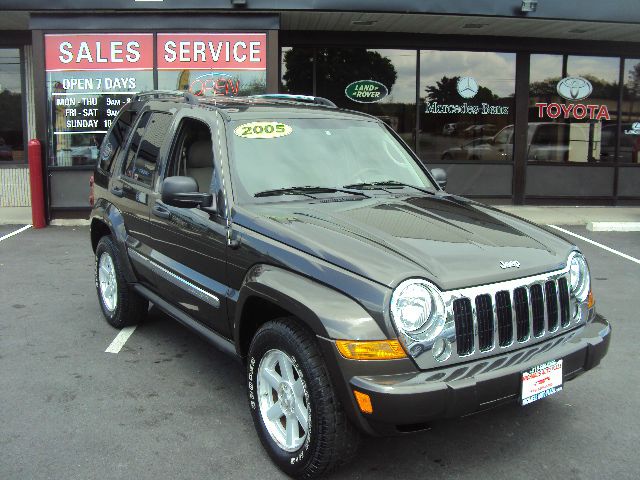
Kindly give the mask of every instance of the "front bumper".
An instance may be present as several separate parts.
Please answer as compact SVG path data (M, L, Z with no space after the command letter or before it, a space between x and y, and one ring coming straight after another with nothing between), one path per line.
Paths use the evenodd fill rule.
M610 340L611 327L603 317L596 315L594 320L582 326L544 342L500 355L439 369L406 373L387 373L372 375L359 375L344 377L350 370L348 363L342 375L347 387L341 391L351 397L342 399L351 418L365 431L371 434L394 434L424 428L429 421L441 418L458 417L495 407L500 404L517 401L521 393L521 375L523 371L550 360L563 359L563 376L565 382L598 365L607 352ZM356 389L369 395L373 406L373 414L361 414L353 400L352 389ZM345 367L344 362L354 362L338 358L338 368Z

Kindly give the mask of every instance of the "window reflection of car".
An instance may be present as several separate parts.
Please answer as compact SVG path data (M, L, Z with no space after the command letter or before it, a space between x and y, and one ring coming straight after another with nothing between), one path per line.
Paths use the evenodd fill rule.
M640 131L633 129L635 123L622 123L621 128L620 141L617 159L618 162L627 163L639 163L640 139ZM616 161L615 154L617 124L612 124L603 126L601 132L601 141L600 162L612 162Z
M5 140L3 139L5 138L0 137L0 161L9 161L13 160L13 154L11 146L7 145Z
M472 140L460 145L459 147L453 147L446 150L442 153L441 158L443 160L466 160L470 159L470 152L477 154L478 149L476 148L491 141L493 137L481 137Z
M0 161L12 161L13 159L13 153L11 147L5 144L1 145L0 146Z
M564 162L569 160L570 140L570 125L562 123L540 122L531 122L528 127L528 134L527 159L537 161ZM507 125L488 141L468 149L468 160L512 161L513 155L513 137L514 129L513 125Z
M79 135L72 135L72 143L68 150L70 153L72 159L73 165L94 165L98 157L99 149L99 143L93 135L89 134L81 134Z
M455 122L449 123L444 125L442 132L443 135L447 136L451 136L458 135L466 129L470 125L469 122Z
M462 135L466 137L480 137L493 135L497 132L497 127L492 124L480 124L478 125L473 125L468 127L462 131Z
M98 157L98 147L93 145L89 146L83 145L85 146L74 146L70 147L70 150L74 165L94 165Z

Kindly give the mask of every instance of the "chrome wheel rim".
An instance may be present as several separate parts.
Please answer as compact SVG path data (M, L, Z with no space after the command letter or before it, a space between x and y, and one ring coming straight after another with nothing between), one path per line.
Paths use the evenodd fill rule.
M267 352L260 361L257 378L257 388L259 400L259 408L262 419L272 439L277 443L279 447L288 452L296 451L303 445L308 435L310 410L306 396L302 376L298 367L286 353L276 349L272 349Z
M114 264L110 255L105 251L100 257L98 265L98 278L101 297L104 305L109 312L113 312L117 306L117 283Z

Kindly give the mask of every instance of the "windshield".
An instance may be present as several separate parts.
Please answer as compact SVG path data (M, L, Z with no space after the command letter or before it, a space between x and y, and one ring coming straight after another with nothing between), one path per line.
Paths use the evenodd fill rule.
M232 121L229 133L231 171L234 194L238 201L257 201L263 192L309 186L340 189L350 185L391 181L433 191L435 187L404 147L378 122L365 120L323 119L294 119L278 120L266 119L262 121Z

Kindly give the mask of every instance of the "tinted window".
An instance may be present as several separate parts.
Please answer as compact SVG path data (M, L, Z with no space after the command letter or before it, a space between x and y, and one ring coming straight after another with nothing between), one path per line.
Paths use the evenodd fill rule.
M155 177L157 163L161 146L168 133L172 118L172 115L167 113L154 113L148 123L139 148L135 163L135 169L138 174L138 180L150 187Z
M120 113L118 118L108 136L104 139L100 149L99 166L103 171L110 171L113 164L113 160L117 158L124 145L137 117L137 111L129 110L125 110Z

